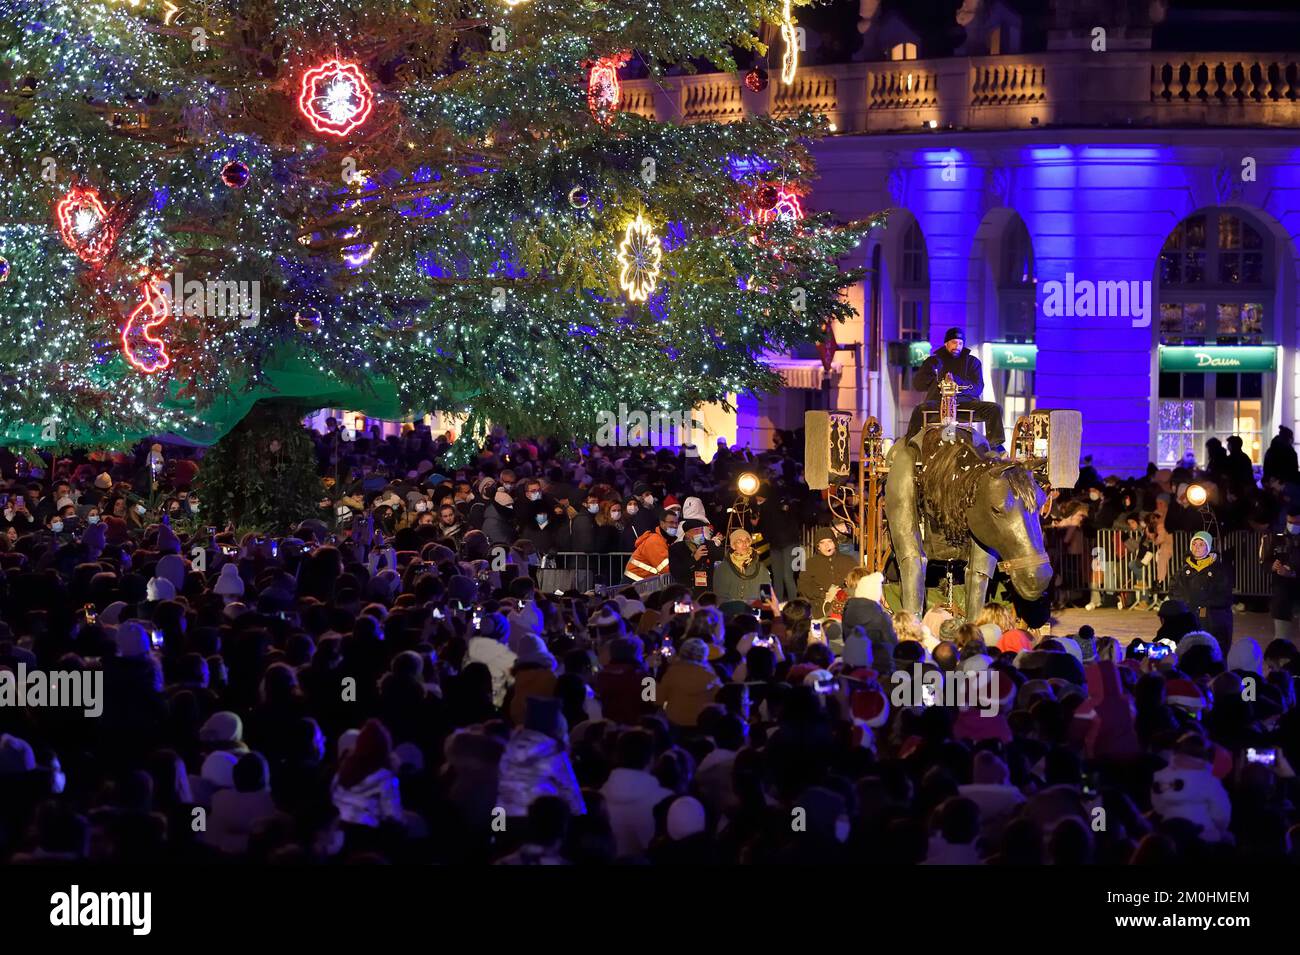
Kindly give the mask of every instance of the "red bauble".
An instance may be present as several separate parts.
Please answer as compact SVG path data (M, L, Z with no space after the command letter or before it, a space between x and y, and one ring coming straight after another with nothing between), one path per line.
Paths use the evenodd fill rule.
M760 208L755 215L755 222L760 225L765 225L777 219L784 219L796 222L801 221L805 215L799 194L792 188L788 186L780 186L777 190L777 199L771 206Z
M117 230L108 220L109 213L97 190L91 186L76 186L61 198L55 208L56 225L62 241L84 261L95 266L102 265L107 259L117 238Z
M773 184L766 184L759 189L756 195L757 205L760 210L771 210L777 203L780 197L778 189Z
M746 87L753 92L761 92L767 88L768 84L768 76L767 71L759 67L755 66L746 73L744 80Z
M374 94L358 65L333 59L305 73L301 81L298 102L299 109L316 132L344 138L365 123L373 110Z
M221 180L228 187L234 189L241 189L248 183L250 176L249 168L245 163L238 161L232 161L223 166L221 173Z

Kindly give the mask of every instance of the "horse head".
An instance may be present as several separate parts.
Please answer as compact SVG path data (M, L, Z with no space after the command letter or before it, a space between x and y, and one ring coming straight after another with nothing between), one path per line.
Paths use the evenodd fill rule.
M1035 600L1046 591L1053 574L1045 549L1039 514L1046 497L1031 471L1019 464L984 466L976 477L973 501L966 513L966 520L971 533L984 548L998 556L1000 569L1008 575L1016 591L1026 600Z

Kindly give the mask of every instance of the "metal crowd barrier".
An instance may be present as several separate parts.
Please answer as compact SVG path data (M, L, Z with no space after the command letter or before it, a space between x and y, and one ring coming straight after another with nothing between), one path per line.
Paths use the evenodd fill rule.
M1048 554L1057 576L1057 591L1063 594L1074 592L1167 596L1190 551L1191 531L1177 531L1172 534L1172 546L1163 552L1156 550L1145 564L1129 544L1129 532L1117 529L1106 529L1083 535L1070 547L1069 528L1046 528L1043 533ZM1225 533L1216 543L1218 552L1232 564L1234 572L1234 595L1244 597L1269 596L1271 589L1271 573L1259 560L1264 535L1249 529Z
M544 556L539 567L538 587L546 592L574 590L584 593L628 584L624 577L624 571L631 554L618 552L605 554L570 552L559 552Z

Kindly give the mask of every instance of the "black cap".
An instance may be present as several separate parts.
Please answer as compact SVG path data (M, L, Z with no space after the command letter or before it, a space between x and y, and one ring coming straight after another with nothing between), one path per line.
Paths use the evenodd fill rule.
M963 330L957 327L952 327L946 331L943 340L945 344L949 341L956 339L963 340L964 342L965 336Z

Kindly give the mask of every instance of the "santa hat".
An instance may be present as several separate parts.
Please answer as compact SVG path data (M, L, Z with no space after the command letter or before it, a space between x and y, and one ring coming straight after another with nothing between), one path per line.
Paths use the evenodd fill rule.
M850 699L850 708L854 722L861 722L872 729L880 728L889 720L890 708L888 697L877 687L854 692Z
M1166 688L1167 701L1170 705L1197 711L1204 709L1207 703L1204 693L1198 685L1192 681L1185 678L1176 678L1168 681Z

